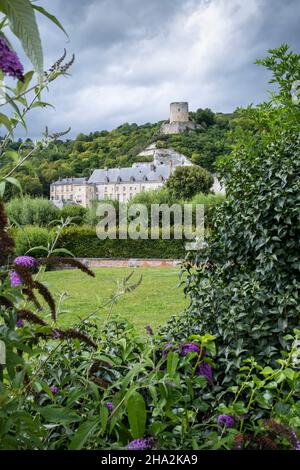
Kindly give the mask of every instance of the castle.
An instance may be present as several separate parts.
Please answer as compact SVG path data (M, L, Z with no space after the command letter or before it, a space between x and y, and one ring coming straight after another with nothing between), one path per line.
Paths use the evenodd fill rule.
M194 122L189 120L188 102L174 102L170 104L170 117L169 121L163 124L160 130L161 134L177 134L183 132L188 132L193 131L198 127Z
M50 199L56 206L61 207L66 203L78 204L88 208L93 200L117 200L121 202L127 202L140 192L154 190L162 188L166 181L177 166L191 166L192 164L187 157L171 148L163 149L157 148L154 142L139 154L138 157L152 157L152 161L148 163L142 162L133 163L132 167L121 168L101 169L95 169L89 178L68 178L60 179L52 183L50 189ZM170 120L161 126L161 134L171 134L195 130L196 126L193 122L189 120L188 107L188 103L184 102L170 103ZM220 186L216 178L213 189L217 192L221 190Z

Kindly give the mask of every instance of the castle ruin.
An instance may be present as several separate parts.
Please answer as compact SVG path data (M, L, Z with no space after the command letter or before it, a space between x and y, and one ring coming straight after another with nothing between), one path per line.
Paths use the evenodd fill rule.
M194 131L197 127L195 123L190 120L189 119L188 102L174 102L170 104L170 116L169 121L164 123L161 127L160 132L165 135L168 134L178 134L178 133Z

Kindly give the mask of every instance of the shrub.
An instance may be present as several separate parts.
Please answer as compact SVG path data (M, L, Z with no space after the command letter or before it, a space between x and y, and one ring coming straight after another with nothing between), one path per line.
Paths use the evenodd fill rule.
M87 215L88 211L88 209L78 205L65 205L59 212L59 218L67 219L68 217L72 218L74 223L78 225L79 225L83 224L85 220L85 216Z
M83 222L87 225L93 226L97 225L100 219L98 215L97 214L97 209L99 204L109 204L113 206L115 210L117 223L118 223L119 215L119 201L115 200L108 200L107 199L100 201L94 200L91 205L86 211Z
M29 250L35 247L41 247L39 246L47 247L48 243L51 238L51 233L47 228L31 226L27 226L21 229L13 229L11 232L15 242L15 251L17 256L25 255ZM34 253L35 256L45 256L45 250L35 250Z
M131 204L143 204L147 206L148 210L150 209L152 203L153 204L172 204L176 202L177 202L171 195L167 190L168 189L164 188L162 189L142 192L134 196L132 200L129 201L129 208Z
M175 171L170 176L166 183L166 187L171 195L175 198L180 199L189 200L196 194L200 192L204 193L208 193L213 183L213 177L208 171L203 168L196 166L187 166L185 167L176 167Z
M29 225L46 226L51 222L59 217L59 210L52 203L45 199L41 198L32 198L28 196L23 197L25 198L17 198L13 199L7 203L6 208L9 219L11 223L15 223L21 226Z
M234 152L223 164L222 170L227 194L225 202L216 209L213 219L211 234L206 248L187 259L186 294L190 296L191 303L186 315L174 330L175 337L186 334L208 332L217 337L218 351L217 360L221 367L219 371L218 383L233 382L237 371L246 355L255 357L258 362L263 361L273 365L283 348L288 348L286 339L299 325L299 233L300 222L299 199L300 183L299 179L300 167L299 106L293 106L291 99L286 103L286 91L283 102L280 94L274 103L266 103L254 110L250 108L246 113L253 124L253 131L238 132ZM285 69L285 59L281 57L280 73L289 75L289 70ZM299 74L299 56L291 61L293 66L297 65ZM277 59L271 62L277 68ZM174 325L169 323L169 333ZM284 79L284 87L289 87Z

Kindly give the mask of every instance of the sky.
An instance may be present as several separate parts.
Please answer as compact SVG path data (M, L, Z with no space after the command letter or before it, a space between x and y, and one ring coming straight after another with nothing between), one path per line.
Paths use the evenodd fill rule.
M267 97L269 73L265 69L254 64L255 59L265 57L267 49L276 47L286 41L296 53L300 51L300 0L50 0L39 0L38 4L57 16L69 34L69 41L60 30L39 14L37 15L43 45L45 68L49 68L66 47L69 58L74 52L76 59L68 78L61 77L51 84L50 91L42 98L54 105L55 109L35 109L28 119L28 135L33 138L39 138L47 124L51 132L61 131L71 126L69 137L75 137L79 132L88 133L98 130L115 128L125 122L140 124L168 119L170 101L188 101L190 110L208 107L217 112L231 112L237 107L259 102ZM19 132L18 136L24 137L24 132Z

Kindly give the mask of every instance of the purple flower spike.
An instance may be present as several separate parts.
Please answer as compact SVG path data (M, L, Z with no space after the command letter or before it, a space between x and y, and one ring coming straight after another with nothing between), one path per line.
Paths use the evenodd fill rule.
M15 258L14 263L17 266L21 266L27 268L33 268L37 266L37 262L35 258L30 256L18 256L20 257Z
M294 431L292 431L291 435L291 439L293 446L294 450L300 450L300 441L298 437Z
M16 323L16 327L19 328L20 328L24 327L24 323L22 319L18 319Z
M114 407L113 408L113 403L111 402L107 402L107 404L106 405L109 411L112 412Z
M187 354L191 352L195 352L199 353L200 352L200 348L196 344L190 343L185 343L181 345L181 354L182 356L186 356Z
M59 390L57 386L51 386L51 389L50 387L52 394L56 394L58 391Z
M150 450L153 448L154 442L153 438L149 437L147 438L142 438L134 440L128 443L126 447L129 450Z
M233 417L229 415L219 415L217 421L219 425L230 428L233 427L235 422Z
M212 373L212 369L210 365L206 362L201 362L198 367L197 374L204 376L212 385L213 380Z
M5 39L0 38L0 68L5 74L13 77L23 81L24 79L24 69L17 55L8 45Z
M22 284L22 280L20 276L17 272L13 271L12 271L9 273L10 277L11 287L16 287L21 285Z

